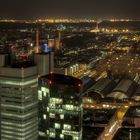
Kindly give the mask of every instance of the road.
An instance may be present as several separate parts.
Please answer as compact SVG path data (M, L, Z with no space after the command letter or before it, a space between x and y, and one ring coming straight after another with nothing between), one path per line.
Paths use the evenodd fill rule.
M95 104L97 103L87 104L85 103L83 104L83 108L88 109L86 108L91 109L111 109L116 108L117 110L116 112L110 120L105 128L105 131L99 136L99 140L112 140L112 139L118 130L120 127L121 129L121 125L124 117L127 111L131 106L135 106L140 105L140 103L130 102L126 103L103 103Z

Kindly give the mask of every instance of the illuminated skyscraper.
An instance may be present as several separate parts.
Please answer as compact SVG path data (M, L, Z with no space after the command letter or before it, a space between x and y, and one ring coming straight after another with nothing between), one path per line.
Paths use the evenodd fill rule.
M37 105L38 107L37 90L38 85L37 72L37 67L26 63L19 63L19 64L12 66L5 67L4 64L0 69L0 101L1 99L0 108L1 113L0 117L1 121L0 127L1 135L1 140L37 140L38 138L38 112Z
M12 61L11 63L11 58L14 57L9 54L0 54L0 107L0 139L3 140L38 140L38 98L37 94L38 82L38 75L42 75L47 74L51 71L53 71L53 52L48 52L50 53L40 53L34 54L34 60L24 61Z
M69 140L81 140L82 138L82 115L83 113L81 103L80 95L82 88L82 84L81 80L68 76L57 74L51 74L40 77L39 82L39 89L38 93L39 103L39 133L41 136L45 137L50 140L54 139L55 140L62 140L60 139Z

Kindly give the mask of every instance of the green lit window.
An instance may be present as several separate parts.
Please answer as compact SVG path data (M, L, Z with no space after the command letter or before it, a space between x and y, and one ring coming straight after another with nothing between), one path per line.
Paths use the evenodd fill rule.
M55 118L55 114L51 113L49 115L50 118Z
M50 98L50 103L58 104L62 104L62 101L64 100L57 98Z
M55 104L53 103L49 103L49 107L51 108L55 108Z
M62 134L60 134L60 139L64 139L64 135Z
M49 112L49 107L47 107L47 112Z
M59 123L55 123L55 127L56 129L60 129L60 127L61 127Z
M49 136L52 138L55 138L55 132L50 132Z
M46 114L44 114L43 117L43 119L46 119Z
M60 114L60 119L64 119L64 114Z
M65 130L71 130L71 125L67 124L64 124L63 127Z
M49 135L49 130L45 131L47 132L47 135Z
M66 105L63 107L67 110L72 110L70 111L74 110L74 106L72 105Z
M42 91L39 90L38 93L38 99L41 100L42 100Z
M75 136L74 135L73 140L80 140L79 137Z

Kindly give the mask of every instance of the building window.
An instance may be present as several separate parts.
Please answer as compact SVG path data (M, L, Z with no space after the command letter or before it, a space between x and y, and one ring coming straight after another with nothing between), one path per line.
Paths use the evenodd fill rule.
M58 98L50 98L50 103L57 104L62 104L63 100Z
M55 123L55 127L56 129L60 129L60 127L61 127L59 123Z
M60 134L60 139L64 139L64 135L62 134Z
M79 137L75 136L74 135L73 140L80 140Z
M72 105L65 105L65 107L63 107L67 110L71 110L70 111L74 110L74 106Z
M43 119L47 120L46 119L46 114L44 114L43 117Z
M55 118L55 114L51 113L49 115L50 118Z
M49 107L54 109L55 108L55 104L53 103L49 103Z
M55 138L55 132L50 132L49 136L52 138Z
M38 99L41 100L42 100L42 91L39 90L38 93Z
M63 108L69 111L80 111L80 110L79 106L70 105L66 104L68 105L64 105Z
M44 91L43 94L46 98L47 94L46 91L45 93Z
M47 107L47 112L49 112L49 107Z
M47 132L47 135L49 135L49 130L45 131Z
M60 119L64 119L64 114L60 114Z
M67 130L71 130L71 125L67 124L64 124L63 129Z
M47 95L50 91L48 88L42 87L41 86L41 90L44 96L46 97Z

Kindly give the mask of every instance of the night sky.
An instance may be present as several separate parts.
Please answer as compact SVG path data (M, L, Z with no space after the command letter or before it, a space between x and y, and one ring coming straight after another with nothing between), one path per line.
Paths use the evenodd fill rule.
M0 0L0 17L3 18L22 19L26 19L45 18L43 17L52 18L93 18L97 19L116 18L125 18L140 19L140 0Z

